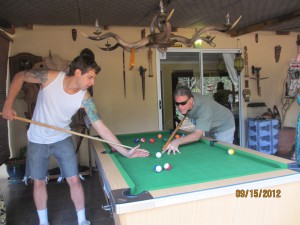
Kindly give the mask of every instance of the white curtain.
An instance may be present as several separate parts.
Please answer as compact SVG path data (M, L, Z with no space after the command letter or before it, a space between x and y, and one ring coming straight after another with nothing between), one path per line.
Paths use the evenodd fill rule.
M232 81L234 85L234 86L238 88L238 74L234 67L234 62L235 54L231 53L223 53L223 59L225 63L229 76Z

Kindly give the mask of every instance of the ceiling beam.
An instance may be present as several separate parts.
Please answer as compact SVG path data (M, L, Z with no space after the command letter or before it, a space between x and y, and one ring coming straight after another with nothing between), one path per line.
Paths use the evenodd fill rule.
M15 41L10 37L3 31L0 29L0 36L1 36L7 40L11 42Z
M300 11L296 11L296 12L273 19L267 20L263 22L248 26L248 27L243 28L235 30L233 29L232 31L228 32L232 37L237 37L245 34L254 32L260 30L264 30L269 27L278 25L295 20L300 18Z
M10 21L6 20L7 19L0 18L0 29L1 29L8 33L13 35L14 33L15 35L15 29L14 25L11 24Z

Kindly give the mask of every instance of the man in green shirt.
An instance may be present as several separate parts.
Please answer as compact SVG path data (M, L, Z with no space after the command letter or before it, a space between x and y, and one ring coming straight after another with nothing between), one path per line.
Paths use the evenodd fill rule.
M209 131L213 132L216 140L222 141L228 143L233 143L235 127L234 117L231 111L227 108L221 105L212 99L207 96L204 96L197 93L192 93L188 87L184 86L180 86L175 89L173 96L174 96L175 104L182 115L185 115L192 120L195 126L195 131L189 134L184 136L177 139L172 140L166 148L167 153L173 152L173 154L180 153L179 146L185 144L197 141L203 136L205 131Z

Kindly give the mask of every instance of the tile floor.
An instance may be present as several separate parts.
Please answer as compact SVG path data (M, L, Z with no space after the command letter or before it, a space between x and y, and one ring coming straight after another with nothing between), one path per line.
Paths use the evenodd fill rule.
M24 183L14 184L9 183L7 179L0 179L0 188L3 195L6 206L7 214L7 225L38 225L39 222L34 203L32 193L32 183L27 186ZM65 180L63 183L57 183L56 180L50 180L48 186L48 210L49 220L51 225L77 225L77 218L73 204L70 197L68 184ZM82 181L85 193L86 203L86 217L90 220L92 225L114 225L114 221L109 212L102 209L102 205L106 205L106 201L99 181L98 175L95 171L92 176L86 176L84 181Z

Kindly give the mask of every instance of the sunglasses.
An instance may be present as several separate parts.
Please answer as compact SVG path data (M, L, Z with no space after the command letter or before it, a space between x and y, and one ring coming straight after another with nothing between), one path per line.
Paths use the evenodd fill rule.
M188 98L188 99L182 102L175 102L176 107L177 106L182 105L182 106L186 105L188 101L190 98Z

